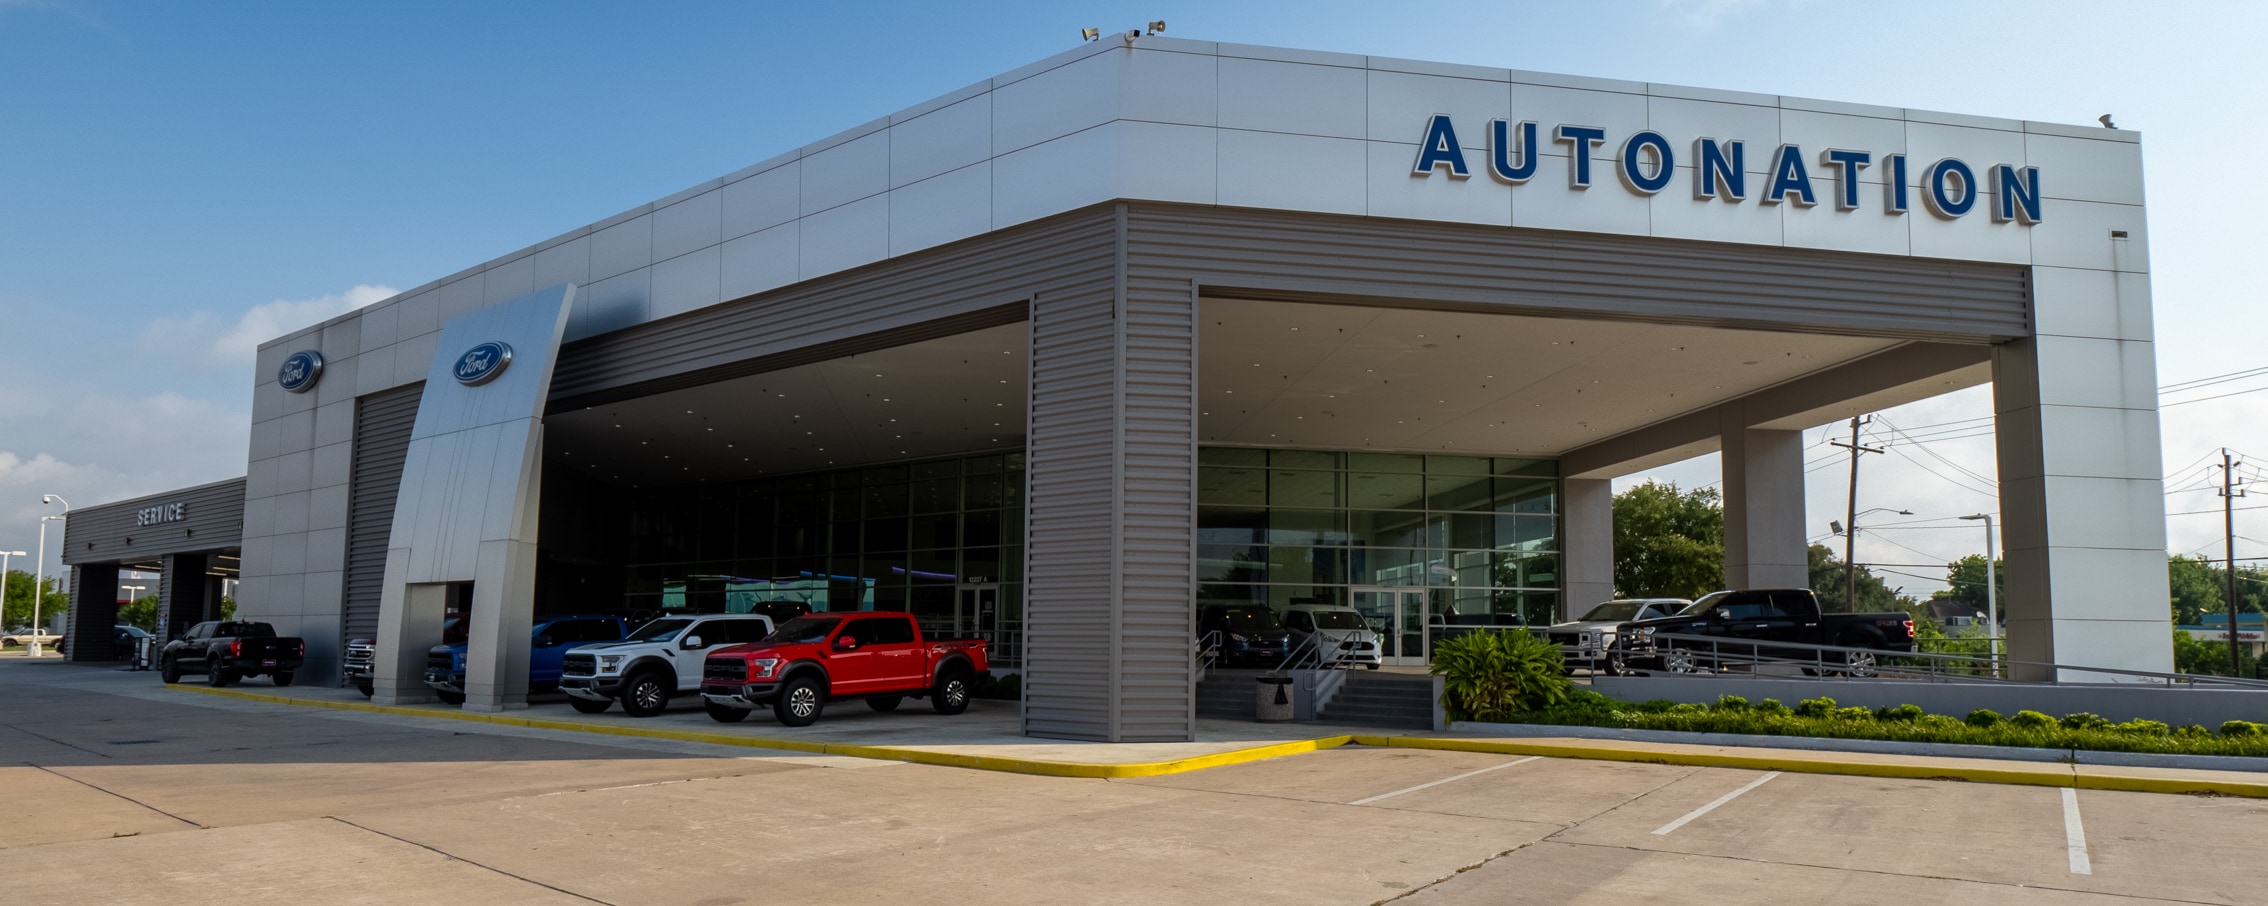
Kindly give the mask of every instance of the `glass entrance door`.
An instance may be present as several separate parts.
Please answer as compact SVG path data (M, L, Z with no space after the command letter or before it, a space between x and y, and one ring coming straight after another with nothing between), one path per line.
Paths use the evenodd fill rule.
M1427 619L1426 593L1424 589L1398 588L1353 588L1351 592L1351 600L1369 628L1379 636L1383 661L1387 664L1421 666L1428 662L1432 630Z
M958 585L950 634L959 637L976 637L996 642L994 634L998 624L999 587L996 583Z

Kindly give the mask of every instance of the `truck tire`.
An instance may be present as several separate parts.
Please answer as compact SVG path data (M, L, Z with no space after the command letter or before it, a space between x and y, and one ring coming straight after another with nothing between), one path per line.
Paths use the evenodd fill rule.
M163 657L160 662L161 681L166 684L178 684L181 679L181 673L178 665L173 657Z
M632 675L625 683L620 694L620 699L624 712L630 716L642 718L657 716L665 711L673 689L659 670L644 670Z
M460 692L455 692L436 690L436 693L441 702L456 705L462 705L465 700L464 694Z
M705 702L705 711L711 719L723 723L736 723L744 720L751 714L750 710L735 708L710 702Z
M208 684L213 687L224 687L233 683L237 679L233 672L225 668L208 662L207 669L207 676Z
M871 710L878 712L890 712L896 710L902 702L902 696L886 696L866 699L866 703Z
M781 725L791 727L808 726L817 720L823 709L825 697L818 681L809 675L794 677L778 692L773 704L775 715Z
M614 702L610 699L597 701L570 696L568 700L570 705L579 713L590 714L602 713L609 709Z
M1868 678L1879 674L1879 660L1874 650L1855 650L1841 653L1841 668L1838 672L1848 678Z
M956 666L943 671L930 695L932 706L936 713L949 716L963 713L967 708L972 694L969 670Z
M374 684L370 682L357 683L357 690L366 698L371 698L374 694Z
M1692 649L1674 646L1663 649L1661 661L1664 672L1676 674L1690 674L1711 672L1702 665Z
M269 675L274 686L279 687L283 687L290 686L294 679L294 673L290 671L275 671Z

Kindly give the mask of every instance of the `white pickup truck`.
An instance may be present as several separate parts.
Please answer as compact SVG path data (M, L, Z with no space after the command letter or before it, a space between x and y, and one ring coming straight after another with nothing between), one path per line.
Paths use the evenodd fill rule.
M622 641L580 646L564 654L560 687L578 712L593 714L603 712L620 699L624 712L637 718L661 715L671 697L698 693L701 681L703 660L708 649L761 640L774 629L771 618L761 614L709 614L661 617L639 628Z

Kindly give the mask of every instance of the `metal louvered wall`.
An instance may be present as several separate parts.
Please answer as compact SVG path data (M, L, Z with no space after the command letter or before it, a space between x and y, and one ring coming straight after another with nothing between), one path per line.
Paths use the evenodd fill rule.
M1129 254L1136 265L1197 280L1206 296L1352 302L1369 305L1493 311L1966 342L2007 340L2031 335L2029 269L2023 266L1593 234L1163 205L1134 205L1128 225Z
M341 617L342 645L346 639L375 637L396 499L409 441L423 387L421 382L359 397L356 403L347 547Z

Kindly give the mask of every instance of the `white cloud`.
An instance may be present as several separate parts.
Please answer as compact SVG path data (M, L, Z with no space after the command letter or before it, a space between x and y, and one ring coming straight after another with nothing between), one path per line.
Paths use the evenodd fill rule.
M1704 31L1712 30L1726 19L1741 15L1764 7L1768 0L1657 0L1656 8L1673 16L1688 27Z
M239 368L253 362L260 343L398 294L398 290L384 286L358 285L343 293L298 300L277 300L253 306L231 322L221 315L200 310L184 318L161 318L152 322L143 332L141 344L148 351L174 350L184 354L190 366L210 369Z

